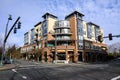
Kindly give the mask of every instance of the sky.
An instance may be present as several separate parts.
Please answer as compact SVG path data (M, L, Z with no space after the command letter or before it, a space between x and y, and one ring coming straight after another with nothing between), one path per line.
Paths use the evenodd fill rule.
M111 34L116 35L120 34L120 0L0 0L0 37L4 37L5 30L6 24L10 13L12 16L13 20L9 22L8 28L10 29L13 24L15 21L19 16L21 17L20 20L22 24L21 25L21 29L17 30L17 34L13 34L13 31L10 35L7 41L10 44L15 44L18 46L23 46L24 42L24 33L25 33L34 27L34 25L43 20L42 17L46 12L48 12L57 16L58 16L59 20L64 20L65 16L76 10L85 15L83 18L86 22L92 22L100 26L104 31L104 36L108 36L109 33L113 33ZM118 42L120 42L120 38L113 38L112 42L111 40L110 42L109 39L105 39L106 44L110 45L111 44Z

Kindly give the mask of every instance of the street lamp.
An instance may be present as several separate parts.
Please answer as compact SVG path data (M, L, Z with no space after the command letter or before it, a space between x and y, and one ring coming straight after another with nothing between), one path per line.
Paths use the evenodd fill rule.
M8 24L11 19L12 21L12 15L9 15L9 16L6 26L5 34L3 42L3 46L2 50L1 61L0 65L3 65L3 59L5 52L5 45L10 34L14 27L15 27L14 31L16 34L16 30L17 28L15 26L20 18L19 16L13 25L10 29L11 30L7 31L8 27ZM20 25L21 27L21 24Z
M12 15L9 15L9 18L7 19L12 20Z

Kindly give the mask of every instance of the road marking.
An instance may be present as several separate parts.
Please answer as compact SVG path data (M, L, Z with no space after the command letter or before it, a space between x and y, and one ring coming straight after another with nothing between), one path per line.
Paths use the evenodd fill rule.
M14 69L12 69L12 71L17 73L18 72Z
M27 77L22 75L23 74L18 73L15 69L12 69L12 71L19 74L23 79L27 79Z
M120 78L120 76L118 76L111 79L112 80L116 80Z
M22 76L23 79L27 79L27 77L26 76Z

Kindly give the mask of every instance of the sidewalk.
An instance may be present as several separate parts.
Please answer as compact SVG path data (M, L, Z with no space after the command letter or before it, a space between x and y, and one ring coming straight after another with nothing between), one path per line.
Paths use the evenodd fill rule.
M16 64L6 64L2 66L0 66L0 71L5 70L11 69L16 67L18 65Z

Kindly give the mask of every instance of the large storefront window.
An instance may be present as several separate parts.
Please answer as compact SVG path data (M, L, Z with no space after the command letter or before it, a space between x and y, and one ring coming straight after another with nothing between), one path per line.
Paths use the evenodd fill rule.
M66 60L66 54L64 53L60 53L56 56L58 56L58 60Z

